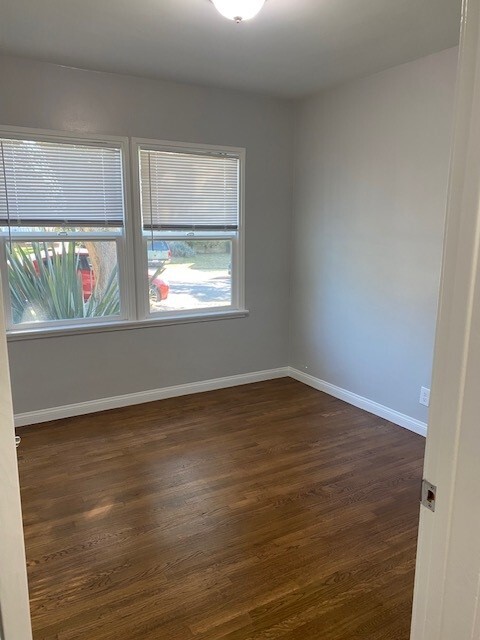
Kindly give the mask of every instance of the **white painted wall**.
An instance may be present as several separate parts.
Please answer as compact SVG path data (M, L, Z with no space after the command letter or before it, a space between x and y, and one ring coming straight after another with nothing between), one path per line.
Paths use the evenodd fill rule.
M293 117L291 103L261 96L157 81L143 78L84 71L16 58L0 57L1 96L0 101L0 124L10 125L247 147L246 184L246 306L251 311L248 318L19 342L9 343L15 413L25 412L209 379L286 366L288 357L288 307L289 279Z
M313 376L424 422L428 411L418 403L420 387L430 385L436 313L441 264L457 53L454 48L333 89L301 102L296 115L295 184L293 227L293 251L290 365Z

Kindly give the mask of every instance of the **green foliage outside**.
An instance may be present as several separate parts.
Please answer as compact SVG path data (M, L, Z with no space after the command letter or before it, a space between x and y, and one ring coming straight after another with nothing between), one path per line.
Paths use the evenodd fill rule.
M168 266L180 265L184 266L188 265L189 268L201 271L223 270L227 270L231 262L231 255L226 253L202 254L200 253L191 258L172 258L172 259Z
M7 244L8 274L14 323L96 317L118 315L120 310L120 300L117 273L117 266L113 268L101 298L97 298L96 291L85 301L79 269L79 258L73 242L63 242L59 251L57 243L31 242L32 251L17 243L12 249Z

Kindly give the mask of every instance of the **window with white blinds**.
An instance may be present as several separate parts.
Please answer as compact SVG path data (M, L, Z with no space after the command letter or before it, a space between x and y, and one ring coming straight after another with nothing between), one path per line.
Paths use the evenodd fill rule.
M8 333L15 335L33 331L81 330L81 326L131 322L167 321L243 313L245 304L244 281L244 194L245 150L241 148L100 135L86 137L68 133L0 127L0 273ZM131 161L133 166L132 172L127 171Z
M122 153L120 148L99 145L0 138L0 226L29 227L61 226L80 227L122 227L124 220L124 210L122 164Z
M139 152L140 169L141 203L144 230L170 231L181 230L228 231L237 230L239 223L239 179L240 157L224 153L210 153L157 150L140 147Z

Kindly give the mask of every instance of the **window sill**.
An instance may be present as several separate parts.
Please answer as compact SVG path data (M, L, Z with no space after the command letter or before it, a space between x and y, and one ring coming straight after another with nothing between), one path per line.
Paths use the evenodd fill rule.
M233 310L231 311L226 311L207 313L171 316L164 318L156 318L138 321L117 321L113 322L53 328L31 329L7 332L7 342L60 337L66 336L141 329L172 325L203 322L228 319L249 317L249 310Z

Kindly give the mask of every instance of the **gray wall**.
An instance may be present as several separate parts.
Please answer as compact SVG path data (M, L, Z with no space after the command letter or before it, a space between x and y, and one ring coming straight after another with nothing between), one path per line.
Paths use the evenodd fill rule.
M0 124L243 146L247 148L246 233L246 296L250 318L13 342L9 346L15 412L23 412L200 380L284 366L288 364L308 373L420 420L426 420L427 410L418 404L419 386L430 384L436 309L439 282L457 49L452 49L328 91L295 105L295 154L293 148L294 108L289 102L238 92L217 90L119 75L76 70L44 63L0 56ZM295 183L292 221L292 176Z
M4 57L0 59L0 124L143 137L247 147L246 188L246 304L251 313L248 318L67 337L61 337L9 343L9 351L15 412L23 412L206 379L284 366L288 359L288 313L287 308L289 275L293 116L291 103L255 95L196 87L127 76L76 70L40 62Z
M426 420L427 410L418 403L420 387L430 385L436 311L441 263L457 49L451 49L324 92L301 103L296 116L294 228L291 312L291 365L314 376L420 420Z

